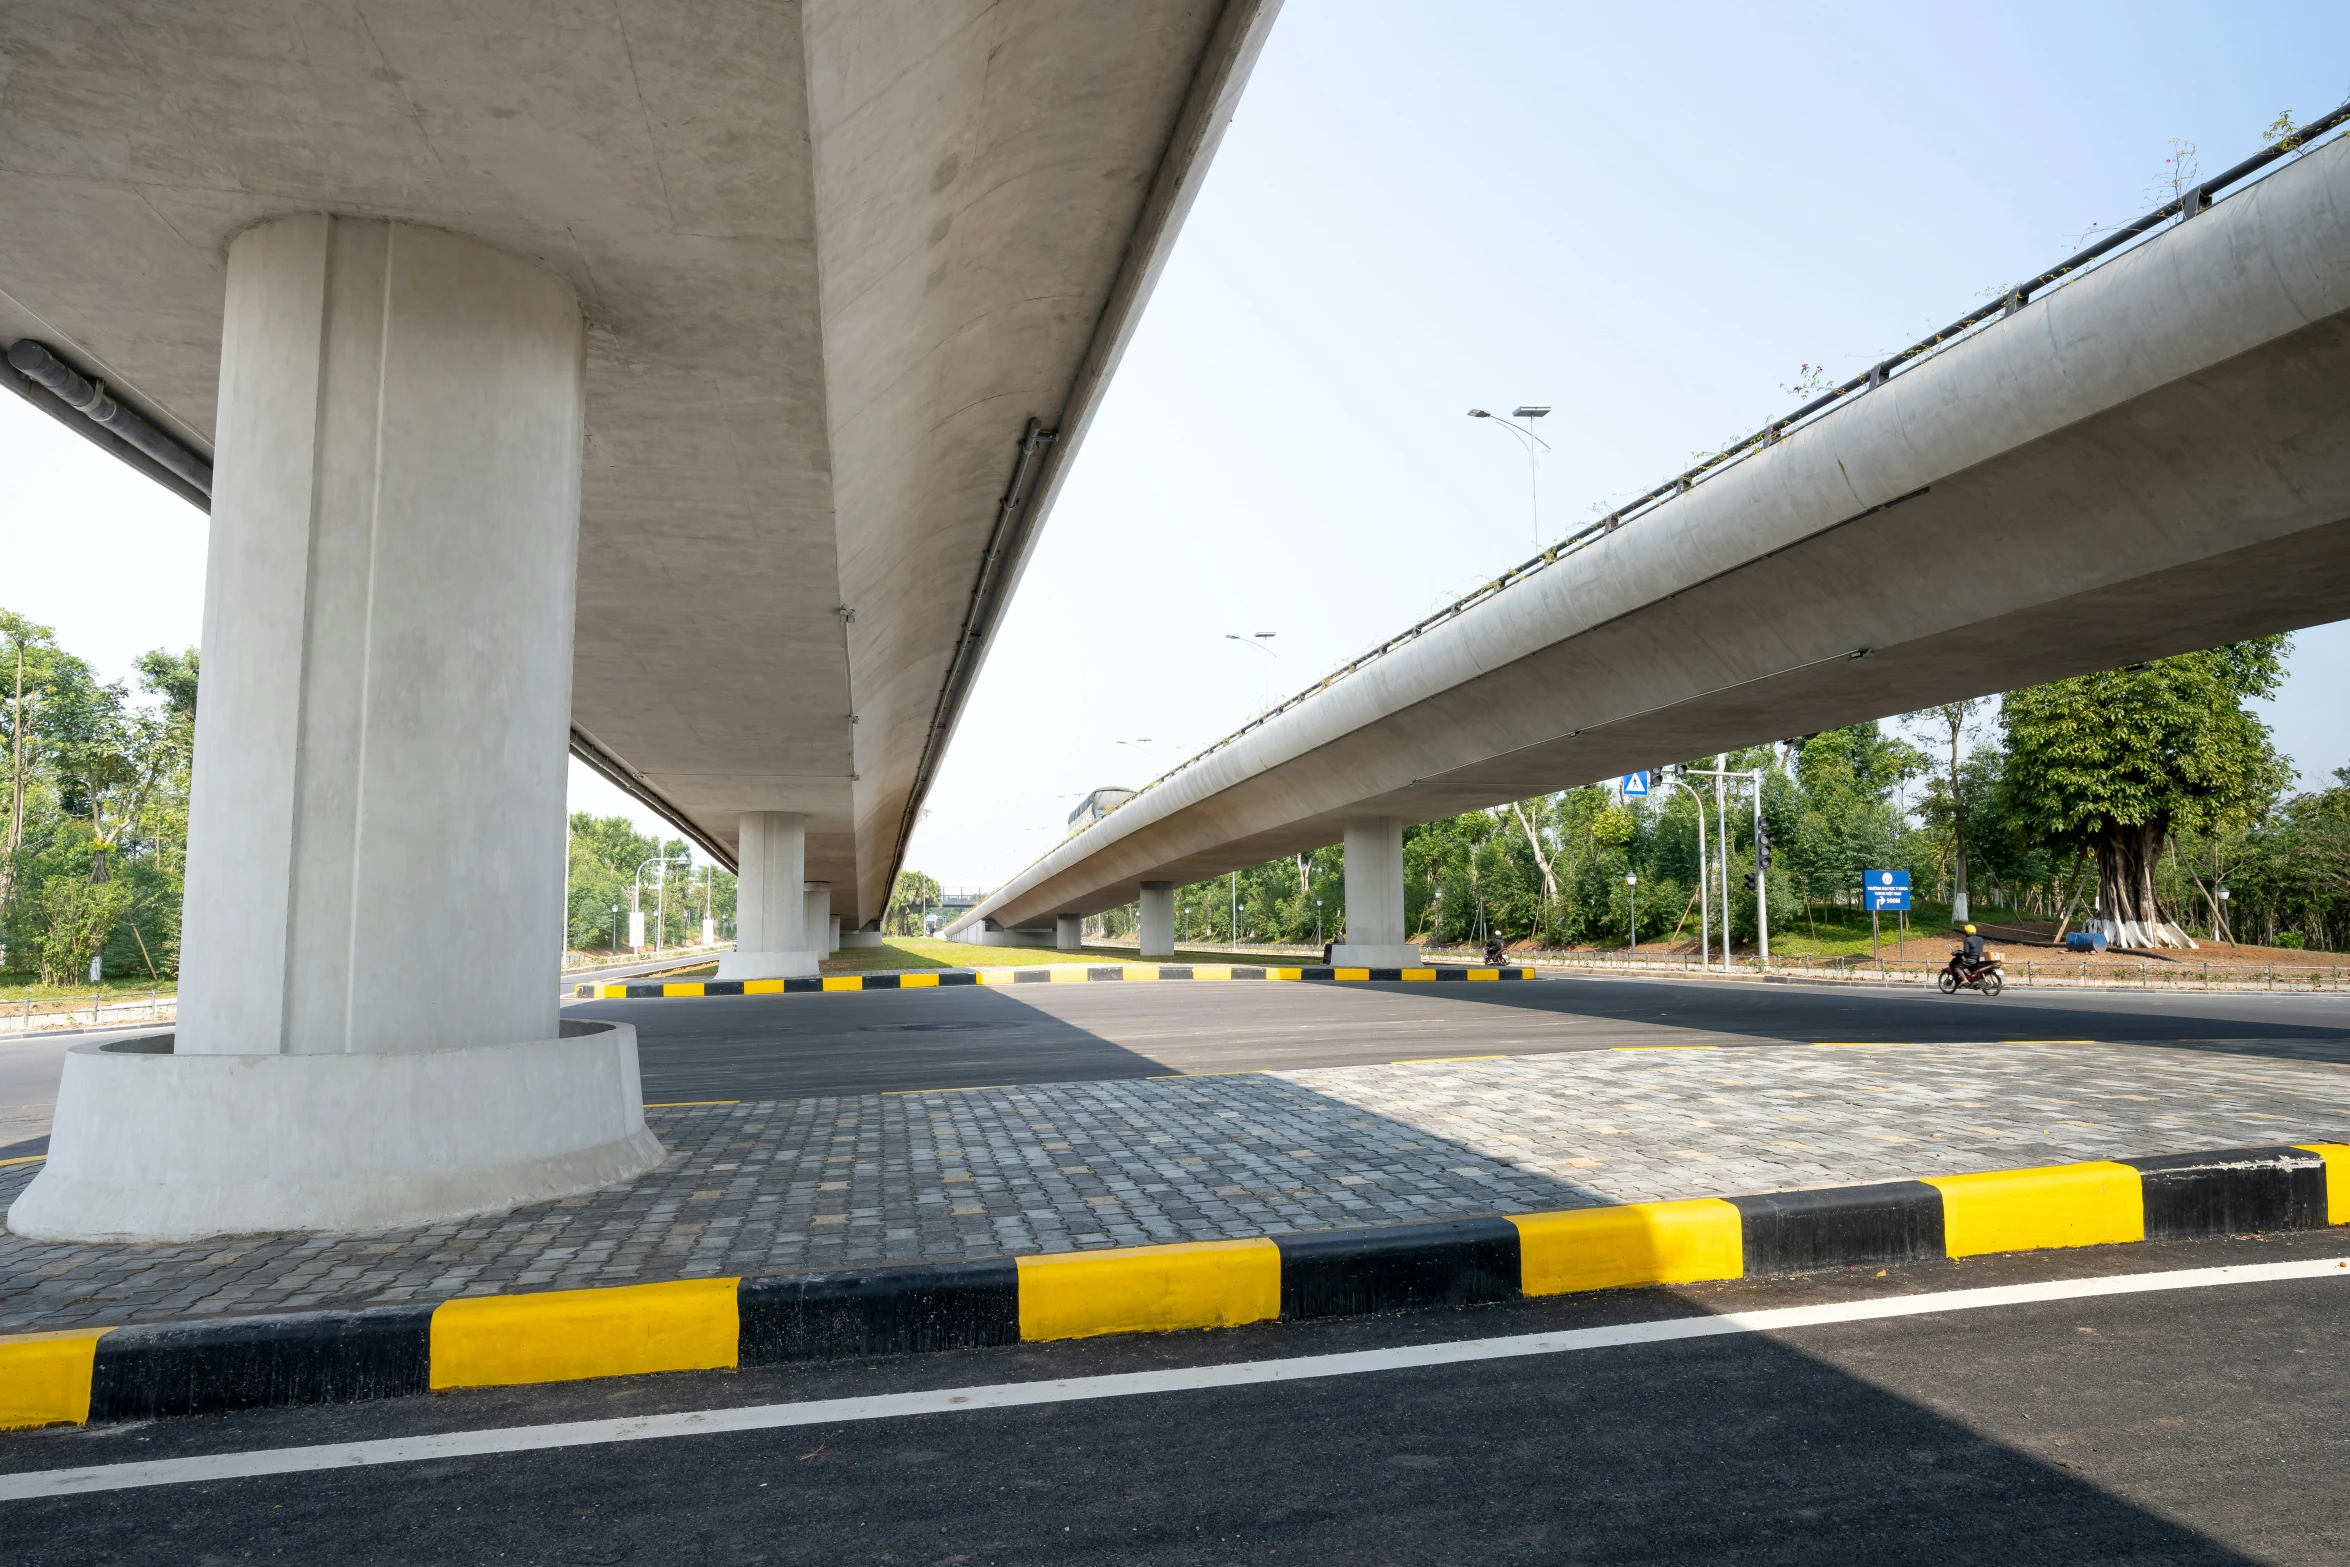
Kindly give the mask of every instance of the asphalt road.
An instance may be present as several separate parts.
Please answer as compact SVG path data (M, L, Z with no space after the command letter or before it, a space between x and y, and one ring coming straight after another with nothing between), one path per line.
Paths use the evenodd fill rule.
M2350 1557L2340 1478L2350 1457L2349 1273L2322 1278L2082 1298L1348 1375L551 1449L527 1430L496 1453L0 1502L0 1554L18 1565L276 1560L364 1563L1651 1563L2337 1563ZM1191 1368L2035 1281L2350 1256L2350 1233L2116 1248L1355 1320L456 1395L0 1437L0 1473L1052 1379Z
M1372 1063L1430 1057L1513 1054L1660 1044L1806 1044L1824 1040L1925 1042L2086 1038L2165 1043L2191 1050L2350 1059L2350 995L2011 990L1999 998L1817 985L1581 976L1523 982L1453 986L1216 982L1045 984L802 995L579 1002L565 1008L566 1017L608 1017L636 1024L647 1101L741 1100ZM0 1158L42 1151L65 1049L100 1035L0 1040Z
M2010 990L1998 999L1927 991L1647 978L1574 977L1494 985L1335 985L1280 982L1099 983L575 1003L565 1016L620 1019L637 1025L647 1101L754 1099L1372 1063L1406 1059L1693 1043L1768 1045L1836 1040L1926 1042L2087 1038L2174 1043L2195 1050L2341 1054L2350 1040L2350 996Z

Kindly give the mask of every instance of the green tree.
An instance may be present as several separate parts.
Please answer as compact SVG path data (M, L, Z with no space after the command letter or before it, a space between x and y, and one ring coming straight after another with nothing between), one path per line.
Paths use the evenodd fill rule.
M936 908L941 890L938 882L927 874L911 870L901 870L898 874L883 927L887 933L902 936L923 935L925 912Z
M2278 688L2288 640L2279 635L2007 693L2000 714L2006 744L2001 776L2006 805L2022 831L2059 855L2068 847L2087 847L2098 868L2097 919L2119 945L2184 945L2188 939L2163 909L2157 890L2158 865L2174 830L2239 831L2265 813L2288 777L2264 724L2243 705Z
M77 876L55 876L44 881L41 902L43 929L39 952L39 974L43 985L62 986L83 981L130 902L134 891L126 881L94 883Z

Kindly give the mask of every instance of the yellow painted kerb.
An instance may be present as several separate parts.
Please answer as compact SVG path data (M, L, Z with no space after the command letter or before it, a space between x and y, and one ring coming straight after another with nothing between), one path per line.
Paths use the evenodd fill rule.
M434 1388L527 1384L666 1371L730 1368L738 1363L737 1279L726 1278L451 1300L436 1308L431 1323L430 1385Z
M2350 1224L2350 1144L2322 1144L2318 1145L2302 1145L2306 1150L2318 1154L2325 1160L2328 1198L2328 1224L2333 1225Z
M900 975L899 988L934 988L938 986L939 980L936 974L911 973Z
M0 1429L18 1429L63 1423L84 1424L88 1419L96 1344L111 1327L0 1336Z
M2139 1174L2132 1166L2107 1161L2042 1168L1924 1178L1943 1193L1945 1252L1949 1257L2138 1241L2144 1238L2143 1202Z
M1278 1317L1281 1304L1281 1261L1276 1243L1263 1238L1018 1257L1021 1338L1031 1341L1236 1325Z
M1531 1296L1622 1287L1735 1279L1743 1273L1742 1219L1736 1206L1720 1199L1699 1199L1511 1216L1520 1236L1521 1290Z

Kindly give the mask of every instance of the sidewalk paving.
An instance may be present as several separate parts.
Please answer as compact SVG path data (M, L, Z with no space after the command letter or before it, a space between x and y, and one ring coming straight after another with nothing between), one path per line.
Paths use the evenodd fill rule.
M439 1299L462 1295L1129 1245L1853 1183L2110 1157L2301 1141L2350 1141L2350 1039L2157 1045L2070 1043L1636 1049L1309 1070L651 1108L647 1117L672 1154L656 1172L626 1187L424 1230L341 1237L272 1236L157 1247L52 1245L0 1234L0 1332ZM40 1168L0 1168L0 1206L12 1200Z

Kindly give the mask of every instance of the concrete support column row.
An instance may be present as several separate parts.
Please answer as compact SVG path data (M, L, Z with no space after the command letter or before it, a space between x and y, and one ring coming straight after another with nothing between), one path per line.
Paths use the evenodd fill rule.
M730 981L815 975L821 954L810 937L809 896L805 880L805 814L789 812L744 812L738 823L737 940L735 950L720 957L717 978Z

